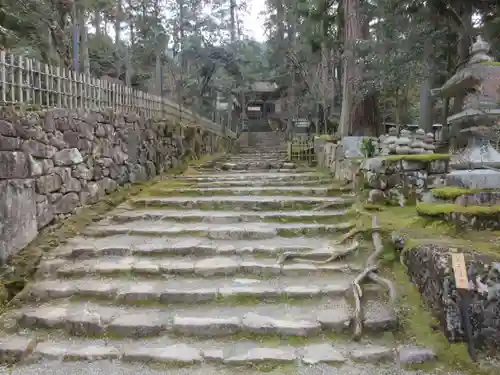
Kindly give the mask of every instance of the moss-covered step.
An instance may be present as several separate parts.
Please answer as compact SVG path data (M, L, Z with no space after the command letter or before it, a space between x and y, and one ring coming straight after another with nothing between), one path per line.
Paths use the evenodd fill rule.
M448 163L451 156L450 154L419 154L417 155L398 155L380 156L363 160L361 164L361 170L368 171L379 174L389 174L399 173L407 171L425 171L431 174L435 174L446 173L448 169Z
M53 337L36 339L32 336L10 335L5 337L5 341L13 344L0 346L0 355L5 358L10 349L19 358L37 359L43 362L43 369L51 374L71 374L86 371L107 374L124 374L134 369L134 365L139 364L143 374L202 375L211 374L232 375L236 372L243 375L283 375L297 372L299 368L312 368L336 365L343 366L341 374L363 373L377 375L387 374L388 365L408 364L408 358L430 361L436 359L432 351L417 347L400 347L396 350L384 340L375 340L371 342L349 343L345 338L332 335L321 335L316 338L305 338L285 339L278 336L261 339L250 334L228 341L223 339L201 340L196 341L174 337L165 337L137 342L115 339L99 340L88 338L63 338L57 341ZM36 365L24 364L15 368L11 374L36 374L41 364ZM406 375L411 373L398 371L399 375ZM26 361L32 363L38 361Z
M437 188L431 190L432 196L436 199L441 201L444 203L453 203L466 206L474 205L483 206L493 206L500 205L500 189L472 189L449 186Z
M263 172L235 173L228 172L224 173L225 172L211 174L193 175L187 175L179 176L177 179L184 181L196 181L200 182L219 181L241 181L243 180L251 182L253 180L279 180L283 181L298 180L315 180L324 178L325 176L316 172L272 172L267 171Z
M184 223L164 221L138 220L124 223L112 223L105 225L101 223L88 227L83 233L89 236L104 236L124 234L151 236L202 236L214 239L224 239L228 240L235 239L267 239L279 236L283 237L304 236L313 236L329 234L341 234L351 229L354 224L347 221L331 224L303 223L277 223L273 222L261 223L252 222L248 223L221 224L215 223L206 223L202 222Z
M304 179L286 179L282 180L278 179L252 179L230 180L225 180L219 181L215 180L205 181L189 181L189 185L199 187L230 187L253 186L262 186L266 187L271 186L319 186L334 183L333 177L322 175L320 176L309 176Z
M137 207L159 207L181 209L230 210L240 211L244 210L248 211L295 210L304 210L314 208L327 203L330 209L335 209L350 207L355 201L354 196L349 195L338 197L309 197L305 196L301 197L285 196L214 196L192 197L141 197L131 200L131 204Z
M189 196L209 196L232 195L265 195L278 196L282 195L293 196L305 196L309 195L316 196L340 195L351 191L350 187L335 186L329 185L318 185L314 186L267 186L215 187L198 187L178 188L152 187L145 192L144 195L155 196L178 196L182 195Z
M330 238L322 237L313 238L307 237L278 237L256 241L252 240L215 240L202 237L195 238L191 237L151 237L127 235L117 235L104 237L76 237L54 250L53 255L58 257L70 259L82 259L106 256L161 256L165 257L172 256L184 256L195 255L201 258L219 255L226 256L243 256L247 255L269 257L276 261L278 256L287 251L304 253L303 257L315 259L325 259L334 252L343 253L348 253L357 249L359 245L357 241L348 242L342 245L336 245Z
M339 275L361 270L361 267L354 264L337 263L325 264L290 263L280 264L274 259L259 258L248 255L243 258L226 256L215 256L198 259L194 257L161 257L147 258L143 256L131 256L123 257L111 256L66 262L65 264L47 264L46 276L53 275L71 278L93 275L100 276L112 275L155 277L162 279L166 276L178 275L184 277L196 276L201 277L214 277L244 275L257 275L267 278L274 278L280 275L288 276L323 275Z
M315 337L323 332L342 331L348 330L354 314L349 303L343 298L327 298L312 304L305 301L298 303L254 304L250 312L247 304L230 306L203 304L166 308L137 307L86 302L76 302L49 303L11 311L11 315L17 318L18 327L34 329L59 329L75 336L111 337L118 338L160 337L168 334L200 338L230 337L234 335L254 334L263 338L276 335L287 337ZM365 331L391 331L397 328L397 317L393 308L368 297L364 304L364 327Z
M500 205L491 206L473 205L466 206L452 203L419 203L416 208L417 211L420 216L436 219L440 219L460 227L479 229L500 229Z
M310 210L298 211L265 211L261 212L253 211L217 211L195 210L174 210L152 209L142 209L120 212L112 215L111 220L122 223L139 220L152 220L150 221L162 220L180 222L205 222L225 224L251 222L270 222L293 223L334 223L347 220L354 217L355 212L348 210L336 210L314 211Z
M85 299L91 301L110 300L117 304L143 306L186 304L245 304L250 306L261 303L295 301L326 297L341 297L347 294L351 282L357 277L355 273L345 274L339 272L335 274L325 274L321 276L308 275L304 276L277 276L273 279L242 279L237 277L225 276L210 278L179 278L171 277L166 279L114 278L101 277L95 278L84 276L82 278L55 280L39 280L33 286L30 292L30 297L36 301L43 302L70 298L74 301ZM372 293L377 289L373 284ZM381 288L377 290L382 293Z

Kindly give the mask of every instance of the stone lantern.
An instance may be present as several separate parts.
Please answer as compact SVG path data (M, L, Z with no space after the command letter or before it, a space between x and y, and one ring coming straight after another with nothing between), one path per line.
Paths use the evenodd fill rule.
M446 177L446 184L470 188L498 188L500 184L500 171L496 170L500 165L500 153L493 148L490 142L491 130L500 117L500 106L497 100L497 91L500 85L500 65L490 63L494 60L488 55L490 45L479 36L476 41L471 47L470 51L471 57L469 63L448 80L441 88L432 90L433 95L444 97L454 97L461 93L466 94L462 110L446 119L448 123L454 132L466 137L468 143L465 149L451 157L450 162L451 171Z

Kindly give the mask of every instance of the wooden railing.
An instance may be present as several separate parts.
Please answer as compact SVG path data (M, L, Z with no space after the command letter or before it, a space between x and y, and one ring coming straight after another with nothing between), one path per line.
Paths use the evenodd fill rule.
M123 113L134 112L147 118L162 117L177 121L187 126L199 126L215 133L235 138L235 133L228 129L223 129L222 125L200 116L188 109L166 98L150 94L127 86L119 82L103 79L98 79L86 74L76 72L70 69L45 64L35 60L0 51L0 105L19 104L37 105L41 108L59 108L74 109L87 108L92 109L110 107Z
M288 142L287 149L287 154L288 160L298 162L306 162L309 164L314 164L317 162L316 155L314 147L314 139L313 138L309 139L295 139Z

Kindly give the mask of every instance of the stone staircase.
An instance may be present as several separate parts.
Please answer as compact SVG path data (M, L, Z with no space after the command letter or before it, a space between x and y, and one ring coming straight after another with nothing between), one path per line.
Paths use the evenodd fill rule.
M107 217L56 250L42 262L25 306L3 314L4 337L0 340L0 358L5 362L38 363L21 368L19 373L26 374L50 360L54 374L72 366L68 373L76 373L90 365L105 368L103 374L123 374L118 369L131 368L130 373L157 373L154 366L167 366L169 374L256 374L265 370L277 374L406 374L403 364L432 360L434 355L430 350L412 347L400 347L391 332L398 328L397 313L385 303L385 293L371 285L364 295L364 337L356 342L350 339L353 311L348 296L350 284L362 268L362 262L373 249L355 241L334 247L333 241L352 227L349 209L354 199L348 188L332 186L329 178L316 172L295 170L291 166L284 171L201 172L158 183L150 192L119 207ZM311 259L325 259L334 251L353 249L359 249L350 259L324 264L288 261L282 264L276 258L285 251L299 251ZM257 163L267 157L275 163L285 163L278 153L260 149L259 153L247 153L231 156L220 164ZM327 200L332 204L327 210L312 211L313 207ZM110 371L109 360L115 363Z

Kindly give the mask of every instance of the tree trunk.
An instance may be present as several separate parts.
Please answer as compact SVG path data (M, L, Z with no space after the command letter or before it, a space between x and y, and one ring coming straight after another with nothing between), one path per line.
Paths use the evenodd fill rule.
M102 36L102 31L101 26L102 22L101 11L100 9L96 9L94 13L94 25L93 25L96 31L96 35L100 36L101 34Z
M343 137L350 135L359 136L376 134L376 98L371 95L365 97L361 95L360 88L360 84L362 80L362 65L356 61L355 42L363 37L362 30L360 7L360 0L344 0L344 7L345 26L344 35L343 78L343 92L341 117L339 127L339 135Z
M457 47L457 53L460 64L466 63L469 57L469 49L471 45L474 32L472 21L473 10L472 6L464 3L461 9L461 15L462 25L459 25L459 39ZM453 106L452 106L450 115L458 113L462 108L465 97L465 94L462 90L454 99Z
M230 41L233 46L236 40L236 0L230 0Z

